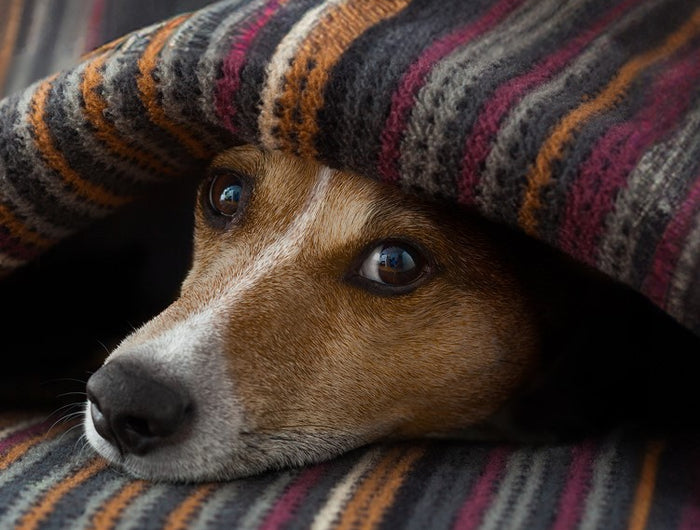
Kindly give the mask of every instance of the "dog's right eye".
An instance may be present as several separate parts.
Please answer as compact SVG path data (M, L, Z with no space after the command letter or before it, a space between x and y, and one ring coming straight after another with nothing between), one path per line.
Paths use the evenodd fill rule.
M232 173L222 173L214 176L211 181L209 189L209 203L214 212L225 217L233 217L239 212L243 197L244 185L240 177Z

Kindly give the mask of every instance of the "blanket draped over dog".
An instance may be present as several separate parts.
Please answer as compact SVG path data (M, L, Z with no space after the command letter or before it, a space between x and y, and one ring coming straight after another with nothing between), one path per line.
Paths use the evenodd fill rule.
M9 274L61 240L152 188L199 172L216 152L232 144L251 143L312 157L338 168L350 169L428 197L459 203L544 241L636 289L696 333L700 333L700 0L235 0L216 3L125 36L50 77L0 100L0 274ZM2 412L0 416L0 528L369 528L462 529L481 528L688 529L700 527L700 438L667 433L654 439L621 430L577 443L529 446L431 441L361 448L327 463L219 484L158 484L130 478L81 447L80 431L42 416ZM79 27L74 16L49 16L79 2L25 2L39 13L31 23L19 15L20 0L11 0L0 13L0 42L7 45L13 32L52 40L51 25L59 23L89 42L88 18L135 16L158 2L94 0ZM5 74L7 51L0 47L0 85Z
M197 171L221 148L243 142L291 152L388 182L423 195L457 202L545 241L639 291L693 331L700 334L700 3L696 0L440 0L255 0L222 2L133 33L94 52L81 63L5 99L0 104L0 269L7 272L27 262L63 237L123 205L151 185Z

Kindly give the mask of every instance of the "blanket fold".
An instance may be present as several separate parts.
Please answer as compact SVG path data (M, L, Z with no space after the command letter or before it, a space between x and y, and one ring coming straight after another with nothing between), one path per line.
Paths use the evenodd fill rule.
M425 196L458 203L546 242L639 291L695 333L700 333L700 0L445 0L438 2L419 0L226 0L137 31L99 49L79 63L0 101L0 271L7 273L29 261L72 232L109 213L155 185L200 171L215 153L232 144L249 143L311 157L338 168L353 170Z

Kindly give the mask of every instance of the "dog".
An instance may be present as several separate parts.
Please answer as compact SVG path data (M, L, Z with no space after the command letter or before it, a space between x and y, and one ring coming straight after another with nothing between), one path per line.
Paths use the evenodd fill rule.
M193 261L175 302L120 343L88 381L84 423L86 439L98 453L139 478L174 481L226 480L281 468L319 462L379 440L461 436L480 439L509 439L520 433L514 403L531 403L537 423L545 423L544 401L523 398L541 377L543 366L552 364L550 352L577 338L569 324L592 312L586 300L599 301L590 270L580 273L577 282L570 281L572 264L514 233L459 208L418 199L394 187L282 153L242 145L217 156L202 182L196 199ZM565 407L558 420L576 416Z

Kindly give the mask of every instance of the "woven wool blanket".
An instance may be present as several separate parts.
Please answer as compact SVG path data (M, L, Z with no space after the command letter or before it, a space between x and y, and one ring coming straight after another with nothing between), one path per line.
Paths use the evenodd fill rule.
M327 463L224 483L188 484L163 484L134 479L106 465L106 461L82 450L78 432L41 417L0 415L0 527L23 529L222 529L280 529L319 530L364 528L425 530L512 529L666 529L692 530L700 525L700 438L670 437L644 440L618 432L578 444L535 447L428 442L421 444L380 445L359 449Z
M234 143L252 143L312 158L394 184L425 197L456 202L550 244L639 291L687 327L700 334L700 1L696 0L325 0L229 0L141 29L95 51L85 60L0 101L0 269L6 273L29 261L61 239L125 204L153 185L199 171L216 152Z

